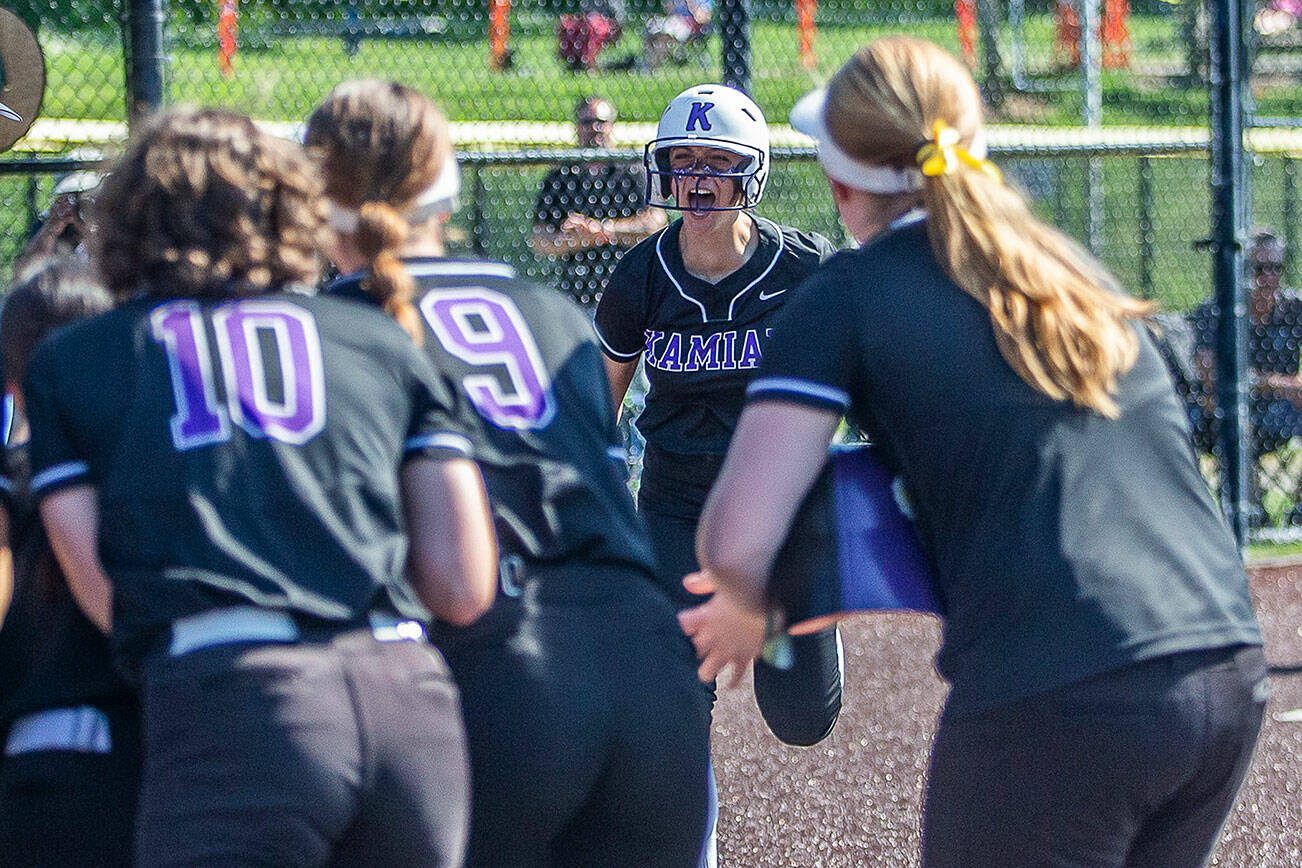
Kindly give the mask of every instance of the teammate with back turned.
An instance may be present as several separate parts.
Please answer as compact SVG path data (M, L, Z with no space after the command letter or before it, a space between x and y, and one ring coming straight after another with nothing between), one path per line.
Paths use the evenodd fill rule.
M140 711L136 693L113 668L107 639L80 611L56 562L30 494L29 442L21 384L33 351L47 335L72 322L108 310L113 300L78 257L64 256L31 263L24 278L7 293L0 317L0 352L14 415L3 420L3 476L0 480L0 515L12 529L14 586L11 606L0 596L0 848L3 862L35 868L61 868L68 865L131 866L140 766Z
M446 120L427 97L394 82L353 81L338 86L308 120L305 140L320 160L332 209L329 255L344 275L328 287L330 295L383 306L417 335L443 378L468 401L462 424L479 430L477 455L492 501L502 556L501 591L493 610L471 629L436 632L460 686L472 762L473 804L468 864L476 866L692 866L701 854L707 814L708 698L694 676L694 657L653 577L653 552L625 484L626 466L617 438L615 413L589 320L575 304L553 291L525 282L503 263L446 258L441 228L460 187Z
M1266 663L1241 558L1189 446L1189 422L1142 320L1152 305L1125 294L1100 262L1041 220L985 157L981 96L966 66L931 41L889 36L862 47L822 88L796 103L791 124L819 141L819 158L840 216L861 247L839 254L810 278L810 290L784 310L702 519L697 549L717 591L710 601L679 616L712 675L729 666L741 671L763 646L768 566L827 455L827 445L844 414L867 432L910 503L945 620L936 667L952 686L933 741L922 827L922 865L931 868L988 868L1031 865L1185 868L1207 864L1251 759L1269 692Z
M153 120L114 167L99 198L94 256L118 308L60 332L37 349L25 388L32 431L32 490L72 591L89 618L107 632L122 667L139 681L146 730L136 858L138 865L249 864L458 864L462 858L468 817L467 764L457 693L442 658L421 639L427 613L469 624L492 602L495 545L481 478L469 455L472 441L456 421L458 395L446 391L410 338L378 311L309 294L324 217L319 182L299 146L270 136L245 117L223 110L175 109Z

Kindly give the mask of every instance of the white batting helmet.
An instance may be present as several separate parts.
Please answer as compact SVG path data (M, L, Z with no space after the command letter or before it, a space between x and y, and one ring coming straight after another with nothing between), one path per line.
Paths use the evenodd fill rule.
M741 210L753 208L761 199L769 171L769 132L763 113L753 100L739 90L721 84L703 84L684 90L669 103L659 122L655 139L646 145L643 160L647 175L647 200L649 205L683 211L683 205L672 201L674 179L709 176L735 179L742 194L737 204L715 207L706 210ZM729 173L713 173L696 170L674 172L669 165L669 150L677 146L693 146L715 148L736 154L743 159Z

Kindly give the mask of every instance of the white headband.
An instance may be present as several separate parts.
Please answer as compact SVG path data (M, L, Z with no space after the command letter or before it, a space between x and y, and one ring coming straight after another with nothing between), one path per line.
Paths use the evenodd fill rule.
M457 198L461 190L460 171L454 154L449 153L435 181L418 196L406 218L410 224L419 224L436 215L453 213L457 207ZM356 231L359 218L358 210L343 207L330 200L329 205L329 226L338 232L349 233Z
M840 149L830 135L824 120L827 96L827 88L819 88L802 97L791 110L790 119L793 128L816 140L818 147L818 159L829 178L866 192L886 195L912 192L922 188L922 173L915 169L903 169L863 163L850 156Z
M916 191L922 189L923 175L919 170L911 168L897 168L864 163L850 156L840 149L833 139L825 124L827 89L822 87L808 93L797 102L790 114L790 122L794 129L814 139L818 145L818 160L829 178L863 191L883 195L891 195ZM974 157L983 158L986 152L984 136L978 131L968 149Z

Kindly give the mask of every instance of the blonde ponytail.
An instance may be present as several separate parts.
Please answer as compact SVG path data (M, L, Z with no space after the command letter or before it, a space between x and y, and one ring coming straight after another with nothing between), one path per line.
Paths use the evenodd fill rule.
M911 37L886 37L860 49L829 81L824 113L830 135L841 150L863 164L912 170L920 173L931 248L950 279L988 311L998 349L1015 372L1035 390L1114 419L1120 411L1113 397L1119 378L1135 364L1140 346L1131 321L1149 315L1156 306L1123 294L1103 266L1072 240L1038 219L1018 192L1008 187L977 145L982 124L980 96L966 67L934 43Z
M412 338L419 345L423 345L424 331L420 316L412 301L415 290L414 280L402 264L399 254L408 237L410 227L405 217L385 202L366 202L359 210L355 241L358 250L368 261L368 273L362 281L362 289L380 304Z
M1021 378L1043 394L1115 418L1120 412L1113 398L1119 377L1132 367L1138 357L1138 336L1128 321L1152 314L1155 306L1122 293L1103 266L1064 234L1038 220L1020 195L987 173L969 169L924 179L923 198L929 214L928 233L935 254L950 278L988 310L1000 353Z

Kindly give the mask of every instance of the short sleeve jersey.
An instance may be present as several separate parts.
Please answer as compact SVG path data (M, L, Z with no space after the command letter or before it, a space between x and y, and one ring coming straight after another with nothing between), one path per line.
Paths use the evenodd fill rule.
M623 164L599 163L574 163L560 166L548 174L538 191L534 219L536 224L558 230L568 214L577 213L600 220L625 218L633 216L646 208L645 193L646 182L639 167ZM560 257L561 271L559 288L574 301L589 306L597 302L623 249L616 245L600 245Z
M1135 661L1177 652L1261 641L1237 549L1189 450L1184 415L1160 356L1141 327L1139 360L1118 382L1119 419L1114 420L1048 398L1027 385L1000 356L987 311L947 278L932 253L923 222L910 222L884 233L859 251L841 253L816 273L780 318L748 400L793 402L847 415L875 441L907 491L946 615L937 668L953 685L947 714L969 713L1067 684Z
M1302 365L1302 296L1291 290L1282 290L1270 312L1262 323L1248 325L1249 358L1252 369L1259 372L1296 375ZM1209 301L1198 306L1190 316L1195 329L1195 351L1215 351L1218 317L1215 304Z
M836 249L823 235L802 232L756 216L760 242L750 259L737 271L713 285L686 272L679 245L680 219L630 250L619 263L596 312L595 326L607 357L629 363L642 357L650 389L637 425L649 446L675 455L725 455L743 405L745 389L758 367L776 316L804 279Z
M627 464L619 441L604 366L588 319L573 303L553 292L518 278L509 266L487 260L405 259L405 266L418 283L417 302L426 326L425 350L440 376L462 395L460 425L476 431L476 454L491 498L502 557L518 556L530 565L601 564L650 572L655 560L626 486ZM327 289L332 295L370 301L361 291L359 274L338 279Z
M114 645L129 665L171 620L220 606L257 605L336 622L360 622L372 609L388 609L413 618L426 616L404 578L405 548L397 473L405 457L470 455L472 443L457 422L456 396L443 389L414 342L384 313L328 298L284 292L226 302L139 299L61 332L39 348L28 372L26 391L32 432L33 494L39 498L70 484L91 484L97 491L100 512L99 553L114 586Z
M14 554L15 585L12 603L0 631L0 733L17 718L47 708L89 705L135 708L135 692L112 667L107 638L84 616L74 600L50 548L27 488L30 476L26 445L5 449L6 478L12 549Z

